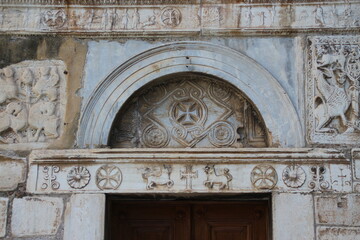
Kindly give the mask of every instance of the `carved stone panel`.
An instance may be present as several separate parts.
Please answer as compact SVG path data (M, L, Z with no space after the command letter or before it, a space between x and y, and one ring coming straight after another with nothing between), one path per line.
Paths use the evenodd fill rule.
M309 56L309 66L307 88L307 110L308 114L307 123L307 130L308 138L311 143L352 144L359 144L360 128L359 110L360 50L360 37L316 37L310 39Z
M230 85L208 77L196 75L181 75L148 87L128 100L127 108L120 111L113 126L110 144L114 147L138 147L142 148L185 147L266 147L266 131L265 126L260 116L250 102L236 89Z
M63 61L25 61L20 63L8 66L0 70L0 149L5 149L14 147L18 148L31 148L42 147L58 138L62 132L65 96L61 96L65 93L65 79L66 69Z

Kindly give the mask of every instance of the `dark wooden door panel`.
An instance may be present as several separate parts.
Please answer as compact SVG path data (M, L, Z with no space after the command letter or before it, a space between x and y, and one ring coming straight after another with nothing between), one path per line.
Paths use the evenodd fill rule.
M110 224L108 238L112 240L264 240L268 239L269 233L269 223L268 202L264 201L248 202L196 202L156 201L150 202L149 201L133 202L115 201L111 203L109 223Z

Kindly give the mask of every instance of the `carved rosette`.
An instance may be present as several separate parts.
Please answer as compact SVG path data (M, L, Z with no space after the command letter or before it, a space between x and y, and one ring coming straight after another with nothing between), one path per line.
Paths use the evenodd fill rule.
M81 189L88 185L88 184L90 180L91 176L87 168L86 167L82 167L78 166L77 167L73 167L69 172L67 176L67 181L70 187L76 189Z
M255 167L254 167L251 173L251 181L253 186L257 189L263 190L261 189L268 190L274 188L277 183L278 179L277 173L275 169L272 166L268 165L259 165Z
M122 181L122 174L121 170L117 167L113 165L103 165L97 170L96 175L96 183L97 187L101 190L116 190L120 185Z
M296 165L294 166L287 166L284 170L282 176L283 182L284 182L286 186L293 188L298 188L302 186L305 182L306 178L306 174L304 170L301 166Z

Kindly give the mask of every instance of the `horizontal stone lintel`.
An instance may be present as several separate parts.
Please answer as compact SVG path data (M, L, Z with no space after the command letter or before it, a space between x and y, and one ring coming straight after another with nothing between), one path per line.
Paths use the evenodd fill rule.
M63 150L33 150L30 156L30 165L35 164L58 163L68 164L73 163L103 163L107 162L128 163L142 163L146 162L153 163L173 162L180 163L190 163L195 160L198 163L207 163L212 162L219 163L248 164L246 163L266 162L291 163L295 162L299 163L303 162L308 163L341 163L346 164L350 163L350 159L347 159L343 153L335 149L297 148L251 148L233 149L229 148L219 149L204 148L190 149L167 148L167 149L138 149L85 149Z
M288 149L263 148L261 149L90 149L68 150L34 150L30 156L29 175L27 185L27 192L44 194L51 193L70 193L75 192L102 193L207 193L211 192L226 193L267 192L271 191L282 192L308 192L317 191L352 192L352 177L350 160L337 150L331 149L310 149L306 148Z

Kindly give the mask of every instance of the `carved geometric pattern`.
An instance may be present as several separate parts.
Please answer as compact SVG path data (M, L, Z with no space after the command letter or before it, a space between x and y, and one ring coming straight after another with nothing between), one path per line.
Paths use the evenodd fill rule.
M316 190L325 190L329 188L330 187L330 183L329 182L325 180L324 174L326 173L326 168L323 166L312 166L310 169L311 175L312 173L312 178L308 185L309 187L310 188Z
M325 143L336 144L345 143L352 144L359 143L360 129L359 101L360 77L360 37L317 37L310 39L311 43L309 50L309 67L307 89L307 94L308 128L307 133L310 141L316 143Z
M180 24L181 20L181 14L180 10L176 8L169 7L164 9L163 8L161 15L161 19L164 25L165 24L166 26L173 27L177 26Z
M251 181L253 185L256 189L270 189L274 188L277 183L278 179L276 171L272 166L268 165L259 165L255 167L254 167L251 173Z
M97 170L96 175L96 184L99 189L104 190L116 190L120 185L122 181L122 175L121 170L117 167L113 165L103 165Z
M60 97L61 93L64 88L64 74L65 68L61 61L26 61L21 63L16 64L0 69L0 143L6 144L38 142L49 142L59 137L62 129L61 116L63 111Z
M112 129L111 146L116 147L148 147L152 148L173 147L266 147L266 131L260 117L250 103L241 94L238 90L229 85L209 77L194 75L180 75L163 83L151 86L144 90L140 94L133 96L126 107L120 111Z

